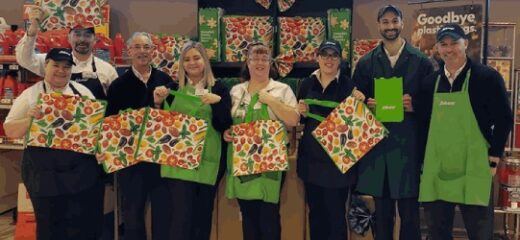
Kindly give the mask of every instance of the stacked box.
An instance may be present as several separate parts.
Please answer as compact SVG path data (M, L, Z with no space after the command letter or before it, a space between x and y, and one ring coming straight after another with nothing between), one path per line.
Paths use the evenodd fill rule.
M342 56L344 60L350 60L350 49L351 27L351 10L346 8L340 9L331 9L327 11L328 15L328 38L333 39L339 42L342 48Z
M305 17L281 17L278 19L279 23L279 50L280 54L285 54L292 50L295 55L295 62L307 62L314 61L316 52L321 42L325 40L325 25L322 18Z
M87 154L95 154L96 145L106 107L106 102L87 98L88 97L62 95L58 93L48 93L40 96L37 104L41 106L43 114L40 118L33 118L26 139L27 146L43 147L66 150Z
M207 124L204 120L198 119L182 113L172 112L156 109L150 109L145 120L143 132L139 142L139 147L136 154L136 160L161 164L188 169L194 169L198 167L200 163L207 129Z
M198 25L199 37L199 42L204 46L211 61L217 62L221 61L220 35L221 23L221 17L223 13L222 9L218 8L200 8L199 11Z
M273 46L273 35L272 18L265 16L225 16L223 19L223 50L224 48L223 59L226 62L241 62L246 59L247 47L252 43L261 42L268 46L271 50Z

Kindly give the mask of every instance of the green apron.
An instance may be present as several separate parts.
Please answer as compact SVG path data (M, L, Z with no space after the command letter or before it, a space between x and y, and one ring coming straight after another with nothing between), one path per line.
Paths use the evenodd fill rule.
M437 93L440 76L436 81L432 113L425 156L423 172L421 176L420 186L419 201L428 202L439 200L456 203L472 205L488 206L490 197L492 178L488 162L488 144L481 132L473 112L468 92L468 88L470 76L469 70L465 79L462 91L450 93Z
M282 176L282 172L273 172L265 173L242 177L233 176L232 166L233 162L233 144L228 144L227 159L226 186L226 196L230 199L236 198L246 200L263 200L264 202L277 203L279 202ZM258 110L254 110L254 106L258 100L258 94L255 94L252 98L247 110L245 119L233 117L233 124L239 124L245 122L250 122L256 120L266 120L270 119L267 109L267 105L262 104L262 108ZM240 101L242 102L245 94L245 92Z
M161 167L161 177L178 179L211 185L215 185L220 162L221 152L221 136L214 128L212 124L212 111L211 106L202 103L199 97L194 96L195 88L191 86L186 86L177 92L174 92L175 98L171 106L166 105L167 110L183 113L190 115L197 118L206 120L208 126L202 155L201 162L197 169L191 170L163 165ZM211 88L207 89L211 92Z

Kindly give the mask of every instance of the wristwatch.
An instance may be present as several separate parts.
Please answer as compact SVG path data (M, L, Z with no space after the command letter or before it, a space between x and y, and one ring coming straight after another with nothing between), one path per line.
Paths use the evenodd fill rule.
M492 168L496 168L498 164L496 163L498 162L490 161L489 162L489 167Z

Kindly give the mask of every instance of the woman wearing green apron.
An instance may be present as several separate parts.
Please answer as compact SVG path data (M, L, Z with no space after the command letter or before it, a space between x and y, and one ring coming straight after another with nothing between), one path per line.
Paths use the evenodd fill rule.
M493 216L489 213L492 178L496 171L496 165L503 153L506 140L512 125L512 114L508 102L502 77L493 69L471 61L466 55L465 51L468 41L461 27L456 24L448 24L440 29L437 35L437 48L444 63L439 70L425 79L418 109L423 118L424 128L428 132L423 134L426 145L423 170L421 177L419 198L425 209L431 240L452 239L454 209L457 204L460 208L469 239L490 239Z
M251 44L248 49L247 60L242 70L241 77L245 82L234 86L231 91L232 103L232 108L231 112L234 124L245 122L248 114L247 120L276 119L282 121L287 126L295 126L299 120L299 115L296 110L296 98L290 87L271 78L274 74L271 63L270 49L262 44ZM250 177L246 180L232 176L232 148L228 148L228 170L226 176L226 197L231 198L238 198L242 218L243 240L258 240L263 239L276 240L281 238L281 231L279 209L279 196L283 179L282 173L255 176L255 178ZM223 138L228 142L232 141L230 130L226 130Z
M167 87L177 90L173 102L168 108L172 111L181 112L207 121L208 125L202 157L202 161L197 169L191 170L167 166L161 166L161 176L169 179L168 184L173 201L173 214L170 239L181 240L209 239L214 201L217 187L225 169L225 144L222 140L222 133L231 126L232 121L230 114L231 102L228 89L215 79L211 70L208 56L203 46L197 42L188 42L183 47L180 58L178 79L179 85L172 83ZM155 91L156 103L160 104L169 93L165 87ZM168 103L172 103L172 99L167 99Z

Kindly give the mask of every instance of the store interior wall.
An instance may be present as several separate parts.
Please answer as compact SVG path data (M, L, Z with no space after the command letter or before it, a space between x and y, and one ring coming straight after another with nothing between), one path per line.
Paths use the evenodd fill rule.
M380 7L389 4L393 4L399 6L403 12L404 20L404 28L402 32L402 36L409 40L412 30L413 14L415 10L423 8L435 8L445 6L457 6L471 4L482 4L483 10L485 5L485 0L460 0L409 5L407 0L354 0L353 8L354 8L352 21L353 27L352 35L354 39L368 39L381 38L377 28L377 12ZM520 7L520 1L516 0L490 0L490 22L509 22L516 23L516 34L515 65L515 69L520 69L520 16L517 11Z
M111 35L117 32L122 32L124 37L135 31L145 31L154 32L175 33L192 36L197 36L197 0L144 0L110 1L111 7ZM386 4L395 4L401 7L404 15L405 27L403 31L403 36L409 38L412 27L406 24L412 22L413 11L422 7L428 7L453 6L472 3L484 5L485 0L464 0L448 1L440 3L432 3L408 5L408 0L354 0L353 25L353 38L363 39L380 37L376 25L376 16L378 8ZM513 22L517 24L516 37L515 68L520 70L520 16L518 12L520 5L519 0L490 0L490 22ZM22 16L22 0L2 0L0 11L0 17L4 17L9 24L23 25Z

